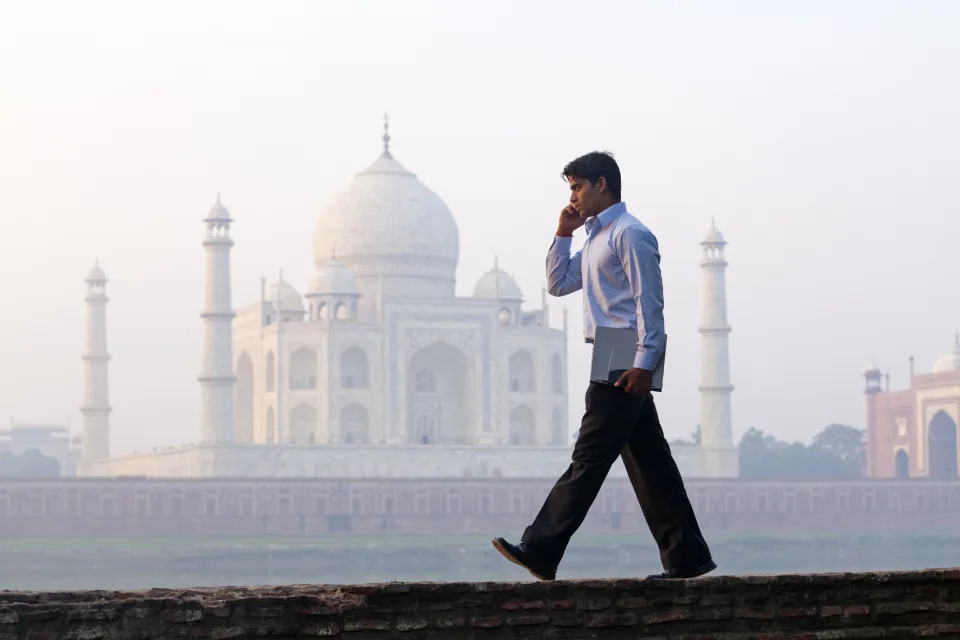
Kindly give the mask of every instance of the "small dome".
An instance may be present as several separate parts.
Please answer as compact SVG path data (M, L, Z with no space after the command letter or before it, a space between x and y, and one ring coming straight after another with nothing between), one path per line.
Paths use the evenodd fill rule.
M340 294L359 295L358 289L354 275L343 263L332 259L317 271L311 281L307 295Z
M106 282L106 277L104 272L99 266L98 262L95 262L95 264L88 274L86 280L90 282L97 281L102 282Z
M219 193L218 193L216 202L212 206L208 212L206 220L223 220L230 221L230 216L229 211L225 208L221 202Z
M704 244L726 244L723 235L716 226L714 220L711 220L711 225L705 234L701 243Z
M495 259L494 267L479 279L475 286L473 296L479 298L506 300L515 300L519 301L523 299L522 292L519 286L511 276L499 268Z
M281 278L279 281L271 284L266 293L266 297L267 301L276 303L279 300L281 311L285 311L305 312L302 298L293 286L285 281Z
M865 373L880 373L880 369L878 365L874 362L870 361L864 368Z
M955 344L952 350L940 356L936 361L931 372L936 373L960 370L960 333L955 339Z

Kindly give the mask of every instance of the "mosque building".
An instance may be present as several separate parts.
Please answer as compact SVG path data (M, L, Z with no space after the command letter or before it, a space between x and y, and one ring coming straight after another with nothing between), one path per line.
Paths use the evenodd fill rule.
M960 420L960 334L957 334L953 347L938 358L929 372L914 373L912 356L910 360L910 388L893 391L889 391L889 374L884 374L876 364L871 363L864 372L867 416L867 476L873 478L925 478L933 480L954 480L958 478L958 463L960 452L958 448L957 425Z

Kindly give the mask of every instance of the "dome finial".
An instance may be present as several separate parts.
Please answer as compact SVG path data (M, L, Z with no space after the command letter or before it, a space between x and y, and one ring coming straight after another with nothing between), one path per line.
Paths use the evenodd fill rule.
M384 150L384 154L390 158L391 154L389 146L390 141L389 128L389 117L386 112L384 115L384 132L383 136Z
M494 261L494 269L498 269L498 256L499 255L495 254Z

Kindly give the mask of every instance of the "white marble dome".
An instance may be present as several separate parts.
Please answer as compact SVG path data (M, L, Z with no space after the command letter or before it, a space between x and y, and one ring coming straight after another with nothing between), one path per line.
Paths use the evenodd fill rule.
M94 267L90 271L86 279L89 282L105 282L106 278L105 274L96 261Z
M716 226L714 221L711 219L711 225L705 234L700 244L725 244L724 236L723 235Z
M290 311L303 312L304 308L303 299L293 286L282 279L270 285L267 290L266 295L266 300L275 303L279 301L281 311Z
M359 293L354 275L344 264L334 259L330 259L327 263L317 270L311 281L307 294L309 296L315 295L336 294L356 295Z
M960 370L960 335L957 335L953 349L942 355L937 359L931 372L936 373L954 371Z
M500 269L495 261L494 267L480 278L475 285L473 296L479 298L506 300L523 300L521 289L514 279L504 271Z
M230 221L230 216L229 212L220 200L220 196L218 193L216 202L211 207L207 215L206 220L213 221Z
M447 205L432 191L394 159L386 147L383 154L366 170L356 175L346 188L334 196L323 206L315 228L314 245L315 264L319 268L334 254L356 273L368 274L395 269L412 272L441 270L441 277L453 278L459 255L459 238L457 225Z

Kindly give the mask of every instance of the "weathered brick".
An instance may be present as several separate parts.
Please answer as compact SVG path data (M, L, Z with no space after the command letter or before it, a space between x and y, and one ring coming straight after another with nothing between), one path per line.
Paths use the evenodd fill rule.
M418 609L422 611L445 611L454 609L455 605L451 602L436 601L434 602L420 602Z
M960 624L939 624L934 626L934 630L937 635L960 634Z
M843 606L830 605L821 607L820 612L820 617L829 617L841 615L843 614Z
M124 619L141 620L149 618L151 614L151 610L147 607L134 607L126 610L124 613Z
M641 608L648 605L648 600L643 597L624 597L617 600L617 606L624 608Z
M17 623L19 619L19 615L14 611L0 611L0 624L10 624Z
M375 619L352 619L344 622L343 627L344 631L384 630L388 630L392 627L390 621Z
M477 617L471 618L470 622L471 626L482 628L493 628L500 627L502 623L501 619L497 617Z
M817 616L817 611L816 607L811 606L809 607L781 607L779 614L780 617L785 618Z
M211 629L209 637L215 640L222 640L230 638L240 637L244 635L244 627L234 626L232 627L218 627Z
M396 629L399 631L405 631L425 628L429 624L429 620L422 618L401 618L396 621Z
M873 612L880 614L895 614L895 615L913 612L928 611L933 609L932 603L924 602L911 602L899 602L881 603L873 605Z
M723 607L700 608L693 611L693 620L722 620L729 619L734 617L734 612L733 608L729 606Z
M161 619L166 622L179 623L185 623L197 621L203 619L203 611L199 609L190 608L188 609L169 609L161 612Z
M585 626L592 628L601 628L619 626L635 626L639 620L634 613L616 614L601 613L588 616L585 620Z
M400 583L389 583L382 586L382 592L391 594L404 593L408 593L412 591L412 586L408 584Z
M118 612L117 607L105 606L99 607L84 607L70 610L66 612L66 619L69 621L102 621L113 620L118 617Z
M313 605L296 608L294 613L302 614L308 616L330 616L339 614L341 611L338 606L330 605Z
M431 622L432 626L443 629L464 626L466 622L464 616L442 616L444 617L434 618Z
M26 640L58 640L59 633L57 631L48 629L28 629L26 635Z
M611 587L610 581L605 580L586 579L584 580L577 581L576 586L586 589L596 589L605 590Z
M851 605L843 605L843 610L845 615L850 616L861 615L865 615L869 614L870 610L869 605L857 604L853 604Z
M575 601L567 599L563 599L559 600L553 600L546 603L550 609L561 610L570 610L574 609L576 605Z
M102 640L107 638L107 629L96 627L81 627L65 630L60 637L63 640Z
M31 609L19 612L20 622L31 622L46 621L60 619L64 614L64 610L58 607L33 607Z
M582 621L582 617L578 615L565 614L558 617L554 617L551 621L552 626L567 627L577 627L581 625Z
M340 631L339 626L333 622L323 622L318 624L303 626L298 631L299 635L318 637L328 637L338 635Z
M735 599L733 595L727 594L710 594L699 597L698 605L706 607L713 606L732 605Z
M580 609L587 611L594 611L606 609L610 607L612 603L610 598L596 598L592 599L585 599L580 602Z
M733 614L735 618L752 619L773 619L775 615L774 611L768 609L764 610L760 609L755 609L743 607L737 607Z
M542 609L546 606L542 600L525 601L517 600L511 600L504 603L501 608L508 611L517 610Z
M644 624L660 624L689 619L692 614L687 610L681 608L676 610L650 613L642 616Z
M247 613L252 617L261 618L281 617L284 613L284 606L254 606L249 608Z
M535 625L544 624L550 621L550 616L545 614L524 614L507 617L506 622L508 625L512 626Z

